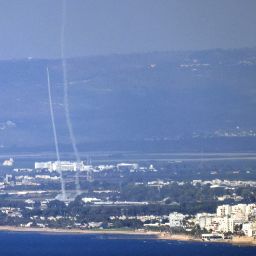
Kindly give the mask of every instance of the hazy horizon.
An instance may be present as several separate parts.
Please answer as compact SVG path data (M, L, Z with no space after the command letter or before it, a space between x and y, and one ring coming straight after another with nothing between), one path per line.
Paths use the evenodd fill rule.
M67 57L94 56L102 55L140 53L146 52L218 49L256 47L256 17L254 13L256 2L252 0L243 1L237 0L212 1L208 0L180 1L173 0L169 1L164 0L156 1L151 0L127 1L119 2L115 0L104 1L100 0L94 1L87 1L77 0L67 2L65 25L65 53ZM19 59L31 57L36 58L51 59L60 57L60 40L62 5L62 1L38 0L29 0L23 1L11 0L7 2L1 0L0 19L1 40L0 45L0 59Z
M144 51L139 52L119 53L108 53L102 54L82 55L78 56L78 55L71 56L67 56L66 59L73 59L94 58L106 58L116 56L126 56L154 54L162 54L183 53L190 53L216 51L231 51L248 50L252 50L256 49L256 44L255 46L247 47L227 48L214 48L200 49L194 50L190 49L182 50L162 50L150 51L142 52ZM0 61L9 61L16 60L14 61L25 60L43 60L48 61L46 60L52 61L61 59L61 56L53 57L39 57L23 56L25 57L15 58L0 59Z

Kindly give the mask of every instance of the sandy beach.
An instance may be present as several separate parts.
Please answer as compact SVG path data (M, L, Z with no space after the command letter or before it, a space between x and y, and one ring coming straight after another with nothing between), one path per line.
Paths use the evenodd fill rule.
M73 229L53 228L42 228L26 227L6 226L0 226L0 231L17 232L32 232L49 233L70 234L107 234L112 235L110 234L125 235L143 235L159 237L161 233L159 232L150 231L130 230L113 230L109 229L109 230L104 229L90 230Z

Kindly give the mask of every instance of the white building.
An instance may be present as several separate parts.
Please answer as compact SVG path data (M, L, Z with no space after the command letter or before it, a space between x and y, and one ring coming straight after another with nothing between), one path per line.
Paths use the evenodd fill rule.
M246 216L256 216L256 204L248 204L246 207L245 212Z
M9 158L11 159L4 160L2 165L4 166L8 166L9 167L13 166L14 162L14 159L13 158Z
M105 171L112 170L116 167L113 165L98 165L97 168L99 171Z
M185 217L186 216L180 213L174 212L172 213L170 213L169 216L169 226L172 227L182 227L183 225L183 221Z
M35 162L35 169L47 169L48 170L52 169L52 162Z
M214 221L216 217L215 214L202 214L202 215L198 217L198 223L201 229L205 229L209 231L209 230L213 230L215 229L214 226Z
M244 223L242 227L242 230L246 236L251 237L256 236L256 224L251 222L247 222L249 223Z
M244 220L248 220L249 216L255 216L256 214L256 204L237 204L237 205L230 206L232 205L222 205L217 207L217 211L216 213L218 217L232 216L234 219L239 220L243 219Z
M219 224L217 230L217 231L225 233L229 232L233 233L234 231L234 229L235 223L233 218L226 216L225 217L219 218Z
M119 170L126 169L130 169L135 170L139 168L139 165L136 163L121 163L117 164L117 169Z
M229 205L222 205L217 207L216 214L200 213L196 215L196 220L199 225L201 229L205 229L209 231L224 233L230 232L234 234L235 227L239 225L243 225L243 229L242 229L246 236L256 236L256 223L249 222L247 221L254 218L250 218L256 215L256 204L238 204L233 206Z
M90 203L101 202L101 200L97 198L93 197L92 198L88 197L84 197L83 199L82 197L82 201L85 203Z
M46 169L51 172L56 171L78 171L76 170L82 171L86 171L90 170L90 167L92 166L86 165L85 166L83 161L79 162L63 161L57 161L53 162L49 161L50 162L35 162L35 169Z
M238 205L231 206L231 214L236 218L244 218L248 217L246 215L246 209L247 205L245 204L236 204Z
M216 213L218 217L223 217L231 214L231 210L232 210L230 205L220 205L222 206L218 206L217 209Z

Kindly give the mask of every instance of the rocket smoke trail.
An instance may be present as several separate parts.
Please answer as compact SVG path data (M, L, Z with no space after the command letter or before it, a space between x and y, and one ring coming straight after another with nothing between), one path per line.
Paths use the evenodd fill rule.
M64 90L64 105L66 121L73 150L76 160L77 163L80 163L81 160L79 154L77 146L72 124L70 116L69 104L68 93L68 88L67 67L67 62L65 58L65 32L66 12L66 1L64 0L62 2L62 12L61 33L61 41L60 39L61 47L61 57L62 71ZM75 182L76 186L76 194L80 194L79 172L79 166L76 172Z
M60 163L60 159L59 148L57 135L56 130L54 114L53 109L52 101L51 88L50 77L48 67L47 68L47 75L48 91L48 95L50 108L51 120L53 132L54 138L55 149L56 153L57 161L58 164L57 165ZM64 199L65 201L66 197L65 184L63 179L63 175L61 170L59 170L60 178L61 181L61 185L62 199Z

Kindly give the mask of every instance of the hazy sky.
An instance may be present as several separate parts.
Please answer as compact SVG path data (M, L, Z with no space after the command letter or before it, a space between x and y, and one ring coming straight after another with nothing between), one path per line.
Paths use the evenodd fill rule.
M256 0L67 0L66 38L65 42L66 56L78 56L106 54L187 49L228 48L251 47L256 46ZM0 59L31 57L53 58L60 55L61 0L0 0Z

